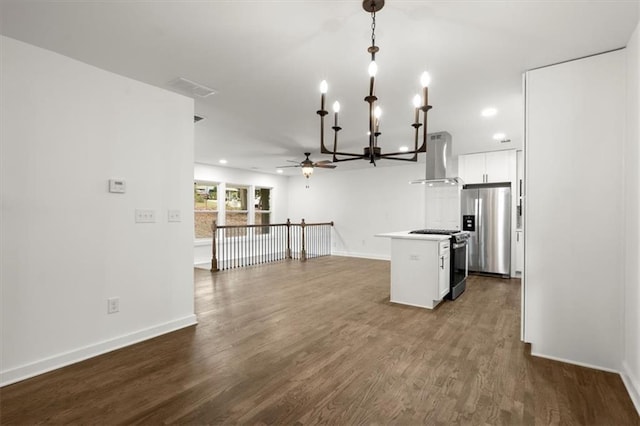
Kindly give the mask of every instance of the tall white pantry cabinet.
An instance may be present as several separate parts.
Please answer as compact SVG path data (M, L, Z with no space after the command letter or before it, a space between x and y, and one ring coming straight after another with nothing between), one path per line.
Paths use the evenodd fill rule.
M524 339L532 344L532 354L607 370L619 371L623 348L623 279L624 203L623 154L626 119L626 50L618 50L526 72L525 197L525 228L524 309Z

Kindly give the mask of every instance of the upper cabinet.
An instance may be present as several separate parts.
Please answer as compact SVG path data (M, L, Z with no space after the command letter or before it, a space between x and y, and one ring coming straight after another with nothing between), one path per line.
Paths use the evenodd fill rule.
M460 155L458 160L459 176L467 184L478 183L511 182L516 168L516 161L515 150L505 150L503 151L496 151L483 153Z

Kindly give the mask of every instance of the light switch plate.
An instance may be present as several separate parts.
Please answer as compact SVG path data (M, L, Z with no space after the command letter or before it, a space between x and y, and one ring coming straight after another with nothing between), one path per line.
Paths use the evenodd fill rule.
M156 223L155 212L154 210L144 209L136 209L135 212L135 222L138 223Z
M182 211L173 209L174 210L169 209L171 210L168 210L168 222L181 222L181 212Z

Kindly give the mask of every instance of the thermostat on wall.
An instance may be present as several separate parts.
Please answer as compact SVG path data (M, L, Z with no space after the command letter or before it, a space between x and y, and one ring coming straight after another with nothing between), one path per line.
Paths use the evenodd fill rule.
M114 179L110 179L109 182L109 192L114 193L125 193L126 191L126 184L124 180Z

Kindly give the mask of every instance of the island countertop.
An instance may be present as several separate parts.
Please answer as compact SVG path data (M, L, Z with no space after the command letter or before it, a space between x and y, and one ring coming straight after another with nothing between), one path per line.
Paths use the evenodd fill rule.
M376 237L384 237L389 238L417 240L438 241L442 241L450 239L450 235L426 234L411 234L410 231L397 231L399 232L383 233L373 235Z

